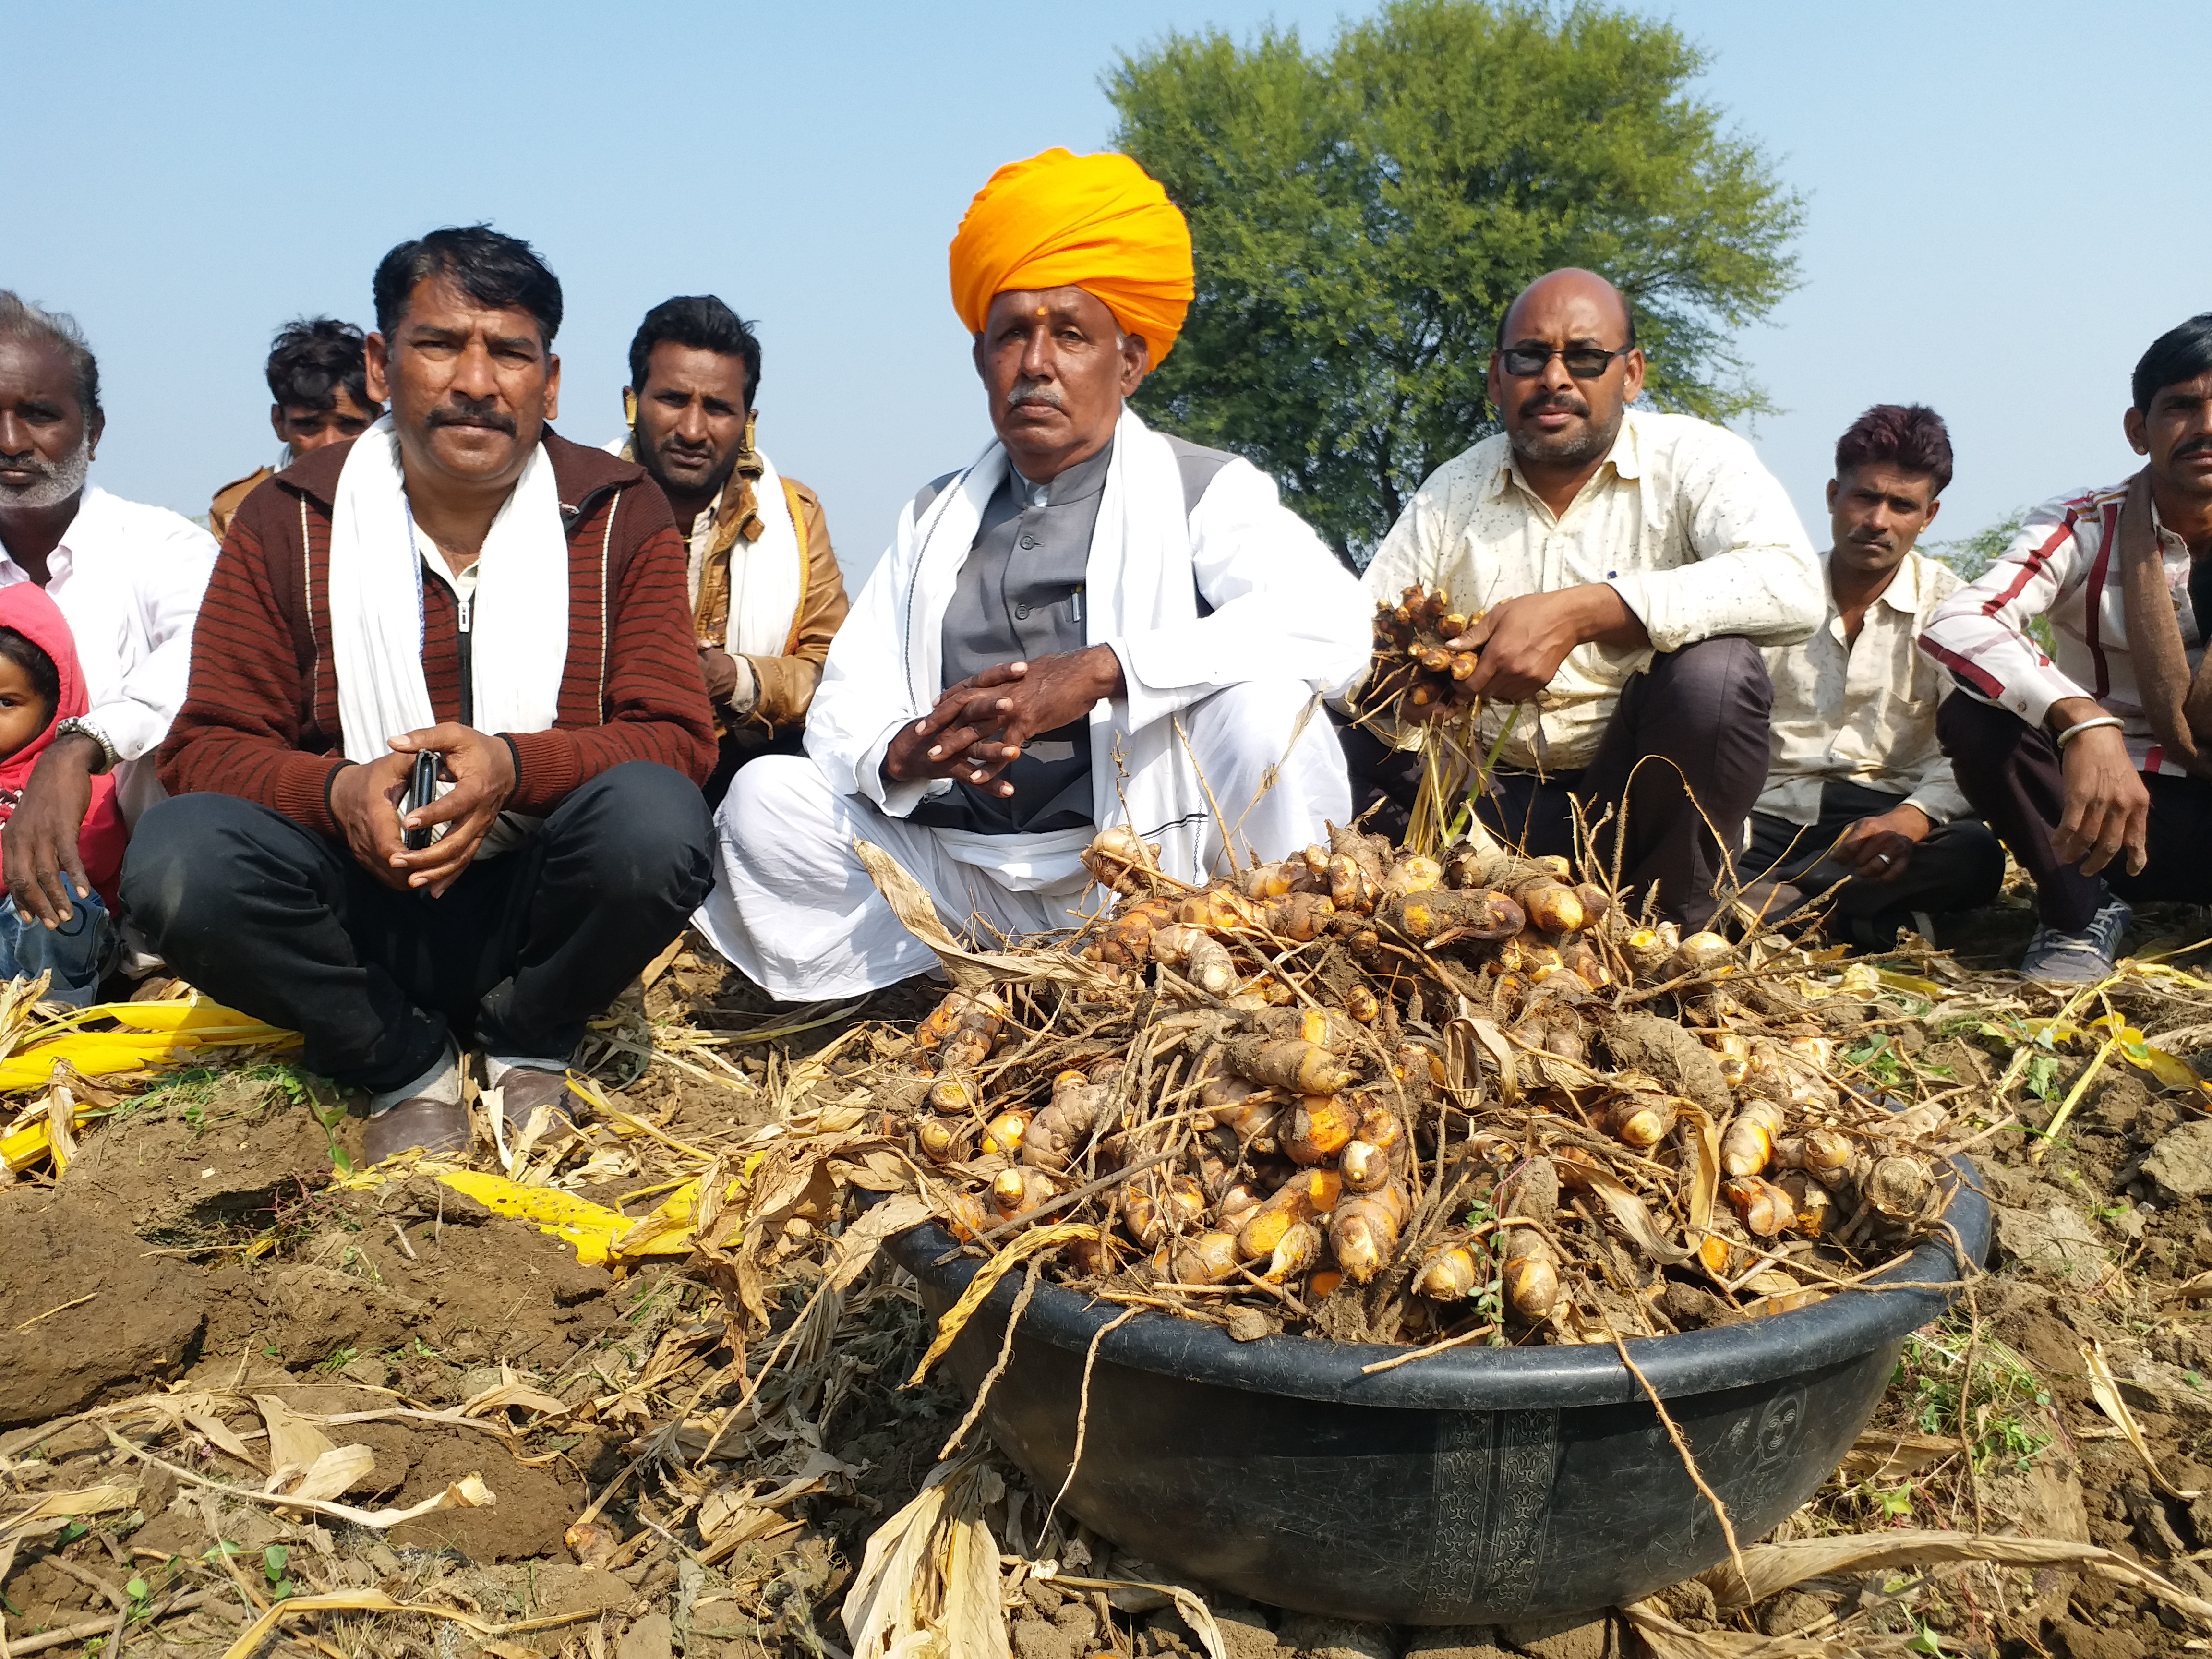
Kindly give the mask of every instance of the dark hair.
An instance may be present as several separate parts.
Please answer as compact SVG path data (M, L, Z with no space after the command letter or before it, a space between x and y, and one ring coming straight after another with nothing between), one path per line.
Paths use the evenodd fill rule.
M0 289L0 337L11 337L52 345L62 352L72 368L80 409L88 428L105 419L100 399L97 360L73 317L65 313L46 311L9 290Z
M342 389L362 408L374 413L378 410L367 394L364 333L356 326L328 317L295 319L283 326L274 338L266 367L266 378L273 399L281 406L327 412L335 408L337 391Z
M1876 404L1864 411L1837 441L1834 472L1838 478L1868 463L1887 463L1911 471L1933 476L1931 496L1939 495L1954 477L1954 454L1945 423L1934 410L1923 405Z
M2158 390L2196 379L2212 369L2212 311L2197 314L2157 337L2137 362L2132 374L2132 397L2136 410L2147 414Z
M396 328L417 284L434 276L448 276L475 303L490 309L526 309L538 322L543 344L550 348L562 318L562 298L559 281L527 243L482 225L447 227L394 247L380 261L372 284L378 331L389 337Z
M29 678L33 692L48 705L50 722L61 698L58 669L52 656L27 635L12 628L0 627L0 655L23 669Z
M760 379L761 346L750 324L742 320L718 295L682 295L665 300L647 312L631 343L629 356L631 389L642 395L653 349L662 342L741 358L744 365L744 405L750 410Z

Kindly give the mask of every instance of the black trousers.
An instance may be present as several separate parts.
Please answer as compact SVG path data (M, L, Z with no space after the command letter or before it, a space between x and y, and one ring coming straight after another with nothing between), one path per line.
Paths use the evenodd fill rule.
M2059 863L2051 839L2064 812L2063 762L2051 733L1960 692L1945 698L1938 714L1937 734L1961 790L2037 885L2039 918L2048 926L2075 933L2085 930L2102 899L2099 878L2084 877L2077 866ZM2196 777L2143 774L2142 779L2149 794L2146 866L2140 876L2129 875L2123 854L2102 871L2100 879L2124 899L2212 903L2212 784Z
M304 1065L339 1082L374 1091L399 1087L431 1066L450 1032L498 1054L566 1063L586 1026L679 931L712 884L711 822L699 788L674 769L641 761L615 767L583 784L560 804L523 848L472 865L441 898L384 887L343 846L242 798L210 793L183 795L154 806L139 823L122 883L126 907L173 969L218 1001L305 1035Z
M1827 854L1852 823L1893 811L1905 798L1843 781L1823 785L1819 821L1805 827L1771 814L1753 811L1750 847L1741 862L1746 883L1764 878L1792 885L1808 900L1844 881L1832 902L1837 915L1848 921L1864 921L1872 937L1863 942L1887 944L1917 910L1936 914L1977 908L1993 901L2002 886L2005 861L2003 847L1985 824L1966 817L1936 827L1916 848L1903 875L1890 884L1866 879L1831 860Z
M1729 865L1708 819L1735 846L1765 781L1769 757L1771 686L1758 649L1741 636L1709 639L1654 658L1650 668L1625 686L1592 763L1585 769L1543 775L1499 771L1476 811L1492 833L1535 855L1576 855L1571 801L1580 799L1586 822L1594 823L1608 805L1615 818L1598 836L1599 854L1609 865L1622 811L1627 819L1622 860L1623 884L1634 894L1656 884L1661 914L1686 926L1702 926L1717 907L1714 890ZM1364 729L1346 726L1341 732L1357 812L1380 803L1371 826L1402 836L1420 781L1419 756L1393 751Z

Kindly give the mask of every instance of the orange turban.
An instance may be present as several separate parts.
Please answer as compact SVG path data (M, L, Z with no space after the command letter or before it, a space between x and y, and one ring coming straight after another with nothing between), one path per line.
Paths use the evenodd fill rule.
M1188 224L1159 184L1127 155L1109 153L1079 156L1057 148L999 168L972 201L949 250L954 308L971 333L981 331L993 297L1004 291L1079 286L1107 305L1123 331L1146 339L1153 368L1164 362L1177 337L1194 292L1192 246Z

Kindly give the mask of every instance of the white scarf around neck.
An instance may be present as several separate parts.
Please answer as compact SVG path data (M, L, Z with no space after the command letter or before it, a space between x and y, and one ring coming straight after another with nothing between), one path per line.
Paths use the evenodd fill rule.
M353 444L335 492L328 569L329 611L344 752L349 760L364 763L392 753L386 739L437 723L422 668L422 558L439 556L435 547L412 526L396 432L387 415ZM485 732L536 732L553 726L568 651L569 553L551 464L542 446L536 447L486 535L477 564L471 622L473 726Z
M763 472L754 486L756 507L763 528L757 541L734 540L730 551L730 599L725 647L732 655L773 657L784 654L805 588L805 555L783 483L766 454L759 454ZM738 483L733 477L725 489Z

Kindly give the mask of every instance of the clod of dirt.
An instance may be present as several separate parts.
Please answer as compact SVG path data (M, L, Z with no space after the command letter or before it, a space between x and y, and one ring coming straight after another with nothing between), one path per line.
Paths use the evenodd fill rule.
M142 1241L66 1198L41 1209L16 1208L9 1217L7 1274L0 1279L0 1427L40 1423L78 1411L106 1396L138 1392L143 1380L173 1376L193 1358L206 1321L199 1273L179 1259L147 1255Z
M672 1652L672 1624L667 1615L655 1613L633 1622L615 1644L615 1659L670 1659Z
M1613 1638L1611 1622L1608 1619L1585 1620L1574 1614L1542 1620L1534 1620L1504 1627L1502 1633L1510 1646L1537 1659L1607 1659L1620 1650Z
M190 1245L209 1243L211 1235L235 1230L257 1231L269 1224L277 1206L328 1186L333 1170L329 1140L308 1109L287 1103L264 1109L254 1094L236 1109L250 1118L226 1117L219 1104L201 1110L198 1127L181 1117L124 1117L88 1140L63 1179L62 1190L154 1244ZM251 1088L243 1079L233 1079L234 1093Z
M1605 1016L1600 1023L1606 1046L1619 1067L1640 1071L1658 1080L1675 1095L1695 1102L1717 1121L1733 1114L1735 1103L1716 1057L1696 1036L1681 1026L1633 1008Z
M1395 1650L1388 1626L1294 1614L1286 1619L1276 1634L1279 1646L1296 1649L1304 1659L1394 1659Z
M481 1474L496 1498L489 1508L442 1510L391 1529L386 1537L392 1548L449 1549L473 1563L486 1563L560 1555L566 1528L588 1502L583 1482L564 1462L535 1469L512 1460L498 1441L478 1431L459 1431L433 1440L417 1437L418 1458L399 1498L403 1504L415 1503L472 1474Z
M285 1366L313 1365L343 1350L398 1349L428 1317L430 1311L423 1304L343 1271L309 1265L286 1268L255 1285L266 1312L270 1340Z
M2163 1136L2143 1160L2142 1169L2169 1199L2197 1198L2212 1192L2212 1121L2201 1120L2184 1124Z
M1995 1206L1996 1235L2001 1260L2017 1263L2040 1275L2096 1284L2107 1257L2096 1231L2061 1192L2043 1183L2031 1181L2021 1183L2022 1203Z
M1011 1644L1015 1659L1080 1659L1080 1654L1057 1625L1033 1618L1015 1619L1011 1628Z
M1498 1632L1491 1626L1453 1626L1417 1632L1407 1650L1407 1659L1506 1659L1504 1650L1497 1645Z

